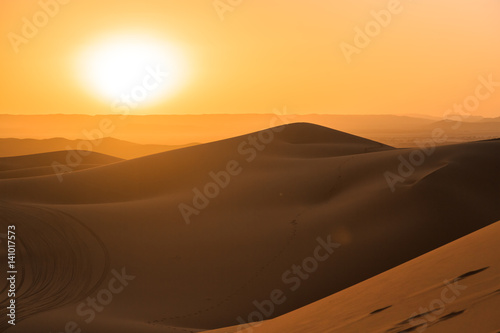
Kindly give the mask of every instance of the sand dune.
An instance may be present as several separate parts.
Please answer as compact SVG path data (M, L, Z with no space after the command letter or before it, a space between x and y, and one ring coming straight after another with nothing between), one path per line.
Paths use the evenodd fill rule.
M61 332L70 320L87 332L109 332L111 327L119 327L121 332L163 332L192 331L236 325L240 316L244 321L255 309L255 302L267 300L276 288L285 292L286 301L276 306L268 318L281 315L335 293L500 220L499 140L438 147L392 191L383 176L386 171L397 172L401 162L414 157L410 149L395 149L369 140L311 124L293 124L267 131L64 174L63 183L54 174L41 177L0 180L0 210L8 212L9 219L0 221L2 230L13 221L19 226L20 237L31 243L22 248L27 281L21 287L22 321L7 332ZM121 270L133 278L89 324L75 309L85 300L84 294L96 297ZM319 256L318 247L324 260L306 278L291 271L294 265L300 265L307 258ZM45 228L46 235L37 239L37 218L47 221L38 211L50 215L51 228ZM46 249L50 235L71 234L72 242L56 242ZM66 284L63 292L56 286L81 271L86 271L75 283ZM191 207L189 216L181 214L180 204ZM41 284L32 272L45 278L58 276ZM87 256L82 264L69 254ZM51 253L34 257L29 253ZM207 193L201 199L198 190Z
M47 175L53 175L59 171L59 168L68 170L70 169L76 171L104 165L122 161L122 159L98 153L83 151L76 151L62 151L46 153L8 157L0 157L0 179L17 178L31 177ZM56 162L56 167L53 166Z
M0 157L34 154L66 150L78 150L82 149L108 155L114 156L125 159L130 159L157 153L187 147L195 144L174 146L164 145L143 145L107 137L99 140L71 140L60 138L42 139L38 140L34 139L22 139L8 138L0 139Z
M309 305L275 319L245 327L240 326L210 331L211 333L252 332L258 333L271 332L339 332L343 333L358 332L426 332L430 333L449 332L500 332L500 318L497 314L500 307L500 247L500 222L498 222L388 271L352 287Z

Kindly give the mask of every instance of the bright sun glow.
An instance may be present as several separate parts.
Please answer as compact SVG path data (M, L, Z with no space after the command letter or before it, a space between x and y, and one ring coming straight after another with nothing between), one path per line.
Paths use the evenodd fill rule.
M150 104L161 99L166 98L178 90L184 84L185 70L182 60L177 50L159 41L142 36L133 36L115 37L105 39L86 48L79 58L79 67L86 86L119 109L125 107L132 109L136 109Z

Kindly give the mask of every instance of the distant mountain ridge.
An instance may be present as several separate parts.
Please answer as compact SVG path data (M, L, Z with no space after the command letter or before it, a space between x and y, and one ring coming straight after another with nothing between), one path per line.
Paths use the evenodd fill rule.
M86 138L84 133L98 129L101 121L105 120L110 123L113 129L107 136L139 144L176 146L182 146L197 142L204 143L225 139L283 124L306 122L337 129L341 131L351 133L396 147L411 147L416 138L422 140L429 137L434 129L446 125L440 118L423 116L369 115L296 114L283 112L279 114L216 114L194 115L129 115L125 117L118 115L0 115L0 136L4 138L22 138L47 139L58 137L74 140ZM476 141L500 136L500 118L469 117L465 119L460 119L462 126L449 132L450 142ZM149 147L145 152L153 152L155 147ZM131 158L127 154L119 157ZM110 151L97 151L110 154Z

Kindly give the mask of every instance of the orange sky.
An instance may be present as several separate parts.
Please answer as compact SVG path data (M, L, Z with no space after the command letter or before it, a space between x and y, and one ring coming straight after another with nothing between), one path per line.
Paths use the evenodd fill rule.
M11 41L13 34L22 35L23 17L31 22L41 9L40 2L33 0L3 0L0 5L0 27L3 37L0 47L1 92L0 113L22 114L72 113L95 114L112 114L112 101L101 98L83 79L75 59L82 56L82 49L99 42L104 36L149 35L177 50L184 63L182 84L171 94L153 104L139 106L133 112L137 114L238 113L267 113L285 104L292 113L373 114L409 114L416 113L440 116L455 103L461 103L468 96L474 94L480 76L492 75L500 83L500 1L494 0L454 1L402 0L390 23L374 35L369 45L353 55L349 64L340 47L342 42L354 44L356 26L362 28L374 19L370 12L393 8L389 1L368 0L341 1L244 0L231 11L225 12L223 22L210 0L169 1L163 0L60 0L59 10L15 51ZM475 111L475 115L500 116L500 87ZM227 3L239 1L220 0ZM57 0L41 0L49 3Z

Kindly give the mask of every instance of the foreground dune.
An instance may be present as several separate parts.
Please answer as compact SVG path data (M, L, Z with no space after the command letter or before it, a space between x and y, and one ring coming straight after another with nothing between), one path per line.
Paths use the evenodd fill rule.
M500 332L500 319L498 312L500 305L500 222L498 222L370 279L319 301L277 318L265 322L210 331L212 333L253 332L257 333L274 332L339 332L343 333L356 332L425 332L432 333L455 332L474 332L495 333Z
M89 332L110 332L111 328L123 332L182 332L225 327L252 320L256 305L272 298L280 301L263 319L276 317L335 293L500 220L499 140L431 148L423 163L406 174L403 181L389 187L384 173L397 173L401 163L414 157L414 150L392 148L369 140L311 124L292 124L269 131L91 168L62 175L51 175L0 180L0 230L14 222L21 243L19 265L25 267L18 300L18 324L7 332L62 332L67 324ZM0 330L9 326L2 321ZM99 303L92 308L92 298ZM2 308L6 299L2 292Z

